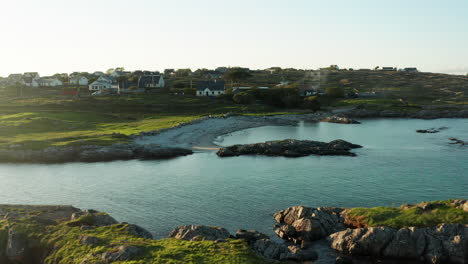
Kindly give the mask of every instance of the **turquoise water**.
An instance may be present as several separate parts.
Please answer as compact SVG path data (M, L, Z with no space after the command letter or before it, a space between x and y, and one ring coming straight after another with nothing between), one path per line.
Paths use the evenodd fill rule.
M111 213L116 219L142 225L159 237L164 236L175 226L185 224L202 224L223 226L234 232L238 228L256 229L271 234L274 212L293 205L322 206L357 206L398 205L402 203L463 197L468 198L468 148L449 144L448 138L453 136L468 141L468 119L411 120L368 120L359 125L345 125L322 123L283 127L264 127L239 131L223 137L220 144L253 143L267 140L291 138L328 141L340 138L365 147L356 151L358 157L321 157L313 156L298 158L247 156L220 159L211 151L165 161L123 161L91 164L75 163L56 165L0 165L0 203L31 204L70 204L80 208L91 208ZM450 128L437 134L416 134L415 130L443 126Z

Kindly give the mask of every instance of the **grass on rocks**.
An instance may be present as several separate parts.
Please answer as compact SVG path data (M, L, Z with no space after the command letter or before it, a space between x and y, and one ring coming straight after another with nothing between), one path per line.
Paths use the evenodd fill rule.
M142 252L128 261L119 261L114 263L129 264L172 263L204 263L208 264L215 263L260 263L270 263L258 256L250 249L245 241L232 239L219 243L211 241L185 241L170 239L153 240L136 237L127 232L127 224L120 224L87 230L82 230L78 227L68 226L66 222L56 225L46 226L29 219L24 219L11 222L4 220L0 221L0 260L3 255L7 240L7 230L5 226L9 225L27 237L29 242L35 244L36 249L40 248L49 253L41 263L50 264L59 264L102 263L101 253L112 251L117 247L123 245L137 246ZM93 245L83 245L80 241L80 234L99 238L100 242Z
M463 211L462 209L456 208L449 204L454 200L449 200L445 201L437 201L427 203L429 204L433 204L434 208L430 210L423 210L416 206L412 206L404 205L398 208L392 207L357 208L350 209L345 216L355 225L358 225L370 227L381 226L387 226L395 228L409 227L413 226L418 227L428 227L435 226L442 223L451 223L468 224L468 212Z

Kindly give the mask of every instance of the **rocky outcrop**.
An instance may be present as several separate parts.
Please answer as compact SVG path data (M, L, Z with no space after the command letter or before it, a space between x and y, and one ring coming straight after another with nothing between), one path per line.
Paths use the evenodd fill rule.
M437 128L421 129L415 131L418 133L430 133L428 134L438 133L442 131L443 130L449 129L447 128L449 127L439 127L441 128Z
M173 230L169 233L168 238L172 238L182 240L192 241L209 240L215 241L221 239L226 239L230 237L230 233L226 229L219 227L210 226L192 225L183 225L185 226L178 227Z
M150 232L143 228L137 225L133 224L127 224L127 226L125 229L127 232L137 237L148 239L153 239L153 235Z
M333 233L340 231L345 230L344 221L341 212L344 210L340 208L328 208L324 207L320 208L310 208L302 206L296 206L276 213L274 217L277 222L274 229L276 234L283 239L299 244L322 239Z
M101 257L104 262L107 263L111 263L119 261L128 261L142 253L142 249L136 246L126 245L121 245L123 246L119 246L114 250L103 253Z
M257 231L253 230L246 230L240 229L236 231L235 238L245 240L254 251L258 254L267 259L281 261L289 260L302 261L311 261L317 259L317 255L316 251L310 248L305 248L297 246L298 245L279 243L273 241L266 235Z
M100 212L93 210L84 210L86 211L77 212L72 214L70 221L68 224L70 226L97 226L95 227L107 226L111 225L118 224L119 222L109 215L105 213Z
M343 253L355 256L370 256L388 258L416 260L423 260L427 263L465 263L468 258L468 225L454 224L442 224L436 227L431 227L421 228L411 227L403 228L398 230L386 227L378 227L350 229L335 233L329 236L331 247Z
M31 251L26 238L25 235L19 232L13 228L8 229L8 235L6 249L6 256L9 260L14 263L32 263L31 256Z
M245 155L259 155L274 156L297 157L301 157L311 155L332 155L355 156L357 155L349 150L357 148L361 148L362 146L350 143L343 140L335 140L328 143L308 140L304 140L286 139L288 140L270 141L262 143L239 145L235 145L228 147L220 148L216 154L220 157L227 157Z
M154 144L143 145L131 144L116 144L109 146L78 146L56 147L51 147L41 150L19 149L0 149L0 162L35 163L54 163L77 162L102 162L118 160L124 160L141 159L145 160L156 159L165 159L188 155L194 153L190 150L181 148L164 148Z
M340 116L334 115L335 116L330 116L320 120L322 122L336 123L343 124L359 124L361 123L355 120L344 116Z
M457 199L453 201L451 205L456 208L462 209L463 211L468 212L468 200Z

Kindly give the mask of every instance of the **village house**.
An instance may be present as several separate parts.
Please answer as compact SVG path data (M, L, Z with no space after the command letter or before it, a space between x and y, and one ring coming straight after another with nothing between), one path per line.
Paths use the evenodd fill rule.
M395 67L382 67L382 71L395 71L398 69Z
M89 90L92 91L101 91L107 89L118 89L118 85L114 82L116 82L115 78L114 78L110 76L102 75L104 76L101 76L95 81L89 85Z
M138 88L163 88L165 87L165 83L164 79L162 75L142 75L144 76L140 76L138 80Z
M23 84L27 86L34 87L39 87L39 82L38 82L40 78L39 74L36 72L27 72L23 74L22 79Z
M60 80L56 78L50 77L45 77L37 80L38 86L41 87L53 87L62 86L63 84L64 83Z
M225 93L225 81L213 80L215 81L201 81L197 83L197 90L196 95L199 96L217 96L221 95Z
M89 81L87 77L83 76L74 76L76 77L71 77L69 81L69 84L72 85L87 86Z

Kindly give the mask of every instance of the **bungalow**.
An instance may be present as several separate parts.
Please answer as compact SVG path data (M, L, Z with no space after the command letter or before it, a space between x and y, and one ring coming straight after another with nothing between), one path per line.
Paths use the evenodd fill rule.
M395 71L398 69L395 67L382 67L382 71Z
M219 81L215 80L213 81L201 81L197 83L197 90L196 95L199 96L217 96L221 95L225 93L225 81Z
M92 91L99 91L107 89L118 89L118 86L113 84L115 83L115 78L108 76L104 75L102 76L101 76L95 81L89 85L89 90Z
M138 88L163 88L165 87L165 83L164 79L162 75L142 75L144 76L140 76L138 80Z
M76 76L71 78L70 77L69 84L73 85L86 86L87 86L89 82L88 78L84 76Z

